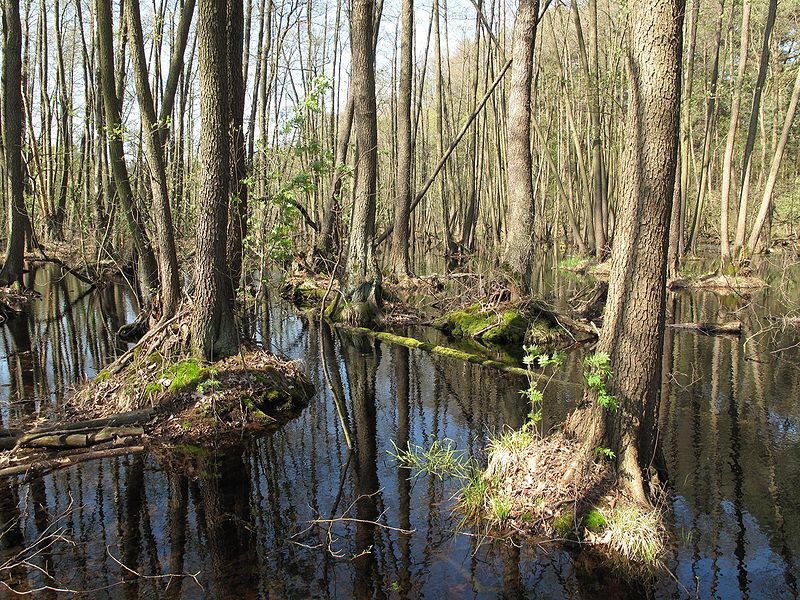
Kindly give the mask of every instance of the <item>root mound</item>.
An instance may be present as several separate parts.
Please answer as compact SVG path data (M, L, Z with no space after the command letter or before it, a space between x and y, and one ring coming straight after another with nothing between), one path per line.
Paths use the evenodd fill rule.
M168 361L159 352L138 357L113 375L103 370L71 399L69 409L83 418L87 416L101 417L153 407L156 416L147 429L149 434L170 439L199 440L211 433L228 430L259 429L284 422L307 404L313 389L295 363L283 360L261 349L254 348L208 365L190 357Z
M576 520L600 500L613 482L612 472L605 461L586 459L584 447L561 433L555 433L541 439L536 439L522 448L516 448L500 443L490 449L488 465L483 477L487 484L487 508L491 509L497 498L501 498L510 505L507 521L508 525L536 536L555 537L565 537L565 533L577 528ZM565 473L571 472L575 463L586 466L565 478Z
M189 354L189 325L192 308L184 306L177 316L147 332L140 342L99 373L71 398L67 407L68 415L81 418L109 416L152 408L156 416L147 431L170 438L201 438L213 430L251 428L262 428L286 420L307 404L314 389L295 363L280 358L258 347L242 347L239 354L211 363L198 360Z

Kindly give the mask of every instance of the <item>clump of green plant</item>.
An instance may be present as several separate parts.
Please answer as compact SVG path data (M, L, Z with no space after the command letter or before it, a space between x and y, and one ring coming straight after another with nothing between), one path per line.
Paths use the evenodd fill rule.
M563 352L544 353L538 345L525 345L523 362L526 366L529 387L518 392L529 401L531 409L526 422L518 429L507 428L502 434L490 436L488 444L488 464L485 476L495 479L501 480L509 473L513 471L524 450L541 436L540 425L542 418L542 406L545 390L557 371L563 366L566 356ZM549 368L550 374L540 390L539 381L543 378ZM541 371L533 371L537 365Z
M286 262L291 259L294 250L293 243L301 213L301 200L306 196L315 192L322 177L330 173L333 167L333 153L318 140L308 136L308 129L305 125L311 115L322 111L322 99L332 83L328 77L322 76L313 79L308 95L293 108L291 116L284 124L282 131L284 139L281 164L286 164L289 160L300 159L303 167L295 174L290 176L282 170L272 170L267 175L271 189L264 198L273 206L274 219L266 237L266 255L278 262ZM259 254L265 245L249 235L245 241L247 249ZM251 224L251 231L259 231L262 225L255 222ZM254 178L247 178L244 183L250 187L255 184ZM258 151L264 154L271 154L262 143Z
M542 418L542 407L544 396L544 392L557 371L563 367L566 357L563 352L546 353L537 345L524 345L523 363L527 369L528 387L519 393L530 402L531 410L528 416L528 420L523 427L535 431ZM548 367L551 369L550 375L540 390L538 385ZM536 365L542 370L536 373L533 369Z
M220 390L222 385L221 381L212 377L212 378L206 380L197 385L196 389L198 393L203 394Z
M425 447L408 443L406 449L399 449L392 440L393 449L387 452L394 457L400 466L408 468L414 471L414 477L425 474L436 476L441 480L445 477L454 477L460 479L468 479L474 467L474 461L463 450L459 450L453 440L446 438L444 440L434 439L429 447Z
M480 469L479 470L476 464L474 469L472 469L461 490L460 497L460 506L466 517L474 517L478 516L484 507L486 496L488 492L488 485Z
M589 388L597 393L597 402L605 409L613 412L617 410L619 406L617 398L609 393L606 387L607 381L611 377L612 373L609 355L604 352L597 352L587 356L584 360L584 376L586 383Z
M624 502L618 504L606 513L606 531L611 559L626 572L632 574L651 573L658 568L665 553L664 530L662 515L658 509L645 509L633 503Z
M604 458L608 460L615 460L616 454L610 448L606 447L597 447L595 450L595 454L600 457Z
M592 262L588 258L580 256L568 256L560 260L558 264L559 269L568 270L577 270L584 269Z
M170 394L176 394L182 391L194 389L209 375L209 370L195 359L187 359L167 365L157 377L156 380L145 385L144 390L145 397L151 397L166 392ZM156 364L163 364L163 360L158 357L149 357Z
M503 525L509 518L511 514L512 504L511 498L510 497L500 494L490 496L488 505L489 505L491 519L498 525Z

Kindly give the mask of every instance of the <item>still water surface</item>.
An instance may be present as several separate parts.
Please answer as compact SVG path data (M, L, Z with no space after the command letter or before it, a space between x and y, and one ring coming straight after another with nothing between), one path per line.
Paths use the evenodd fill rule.
M478 459L489 433L523 424L528 409L517 392L526 381L465 363L347 335L301 318L280 303L266 301L250 323L255 335L284 355L302 362L318 391L306 410L278 431L222 449L183 447L82 464L33 481L0 484L0 546L7 557L46 533L63 532L64 538L30 560L52 575L52 580L30 565L1 574L20 591L44 586L84 591L92 598L381 598L583 598L649 595L659 598L797 598L800 567L800 411L798 404L799 337L776 320L796 298L798 269L774 264L762 267L773 288L750 297L698 293L669 295L668 309L674 321L743 320L749 328L744 338L709 337L668 330L665 342L661 440L675 494L672 506L676 549L670 567L678 581L665 576L643 590L623 590L610 576L599 576L576 555L561 549L520 548L473 534L451 510L456 481L414 477L388 454L394 446L425 445L433 438L449 438ZM28 283L44 295L30 314L0 325L0 427L60 402L77 381L92 375L124 348L114 341L113 332L134 314L135 302L122 285L88 295L77 281L47 267L31 272ZM577 351L546 395L545 424L549 427L561 420L581 393L580 357ZM583 283L545 264L541 281L554 303L566 298ZM37 597L61 597L53 591L37 593Z

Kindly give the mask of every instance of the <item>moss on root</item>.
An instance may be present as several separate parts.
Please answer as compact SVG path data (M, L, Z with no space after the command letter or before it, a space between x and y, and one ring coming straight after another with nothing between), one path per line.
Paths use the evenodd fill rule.
M509 308L498 312L493 310L484 311L479 304L474 304L464 309L450 312L446 314L434 322L434 326L457 338L470 338L479 339L487 343L521 345L524 340L528 321L517 308Z
M486 344L521 347L523 343L545 345L554 343L562 339L564 332L559 328L554 326L540 311L530 312L515 306L510 306L500 309L483 310L479 304L474 304L464 309L450 312L434 321L434 326L455 338L462 339L474 339Z

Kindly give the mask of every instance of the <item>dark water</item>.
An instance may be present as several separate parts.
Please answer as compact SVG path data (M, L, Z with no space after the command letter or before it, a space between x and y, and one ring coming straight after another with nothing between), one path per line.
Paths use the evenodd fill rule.
M581 559L563 550L520 548L464 530L451 510L456 482L429 477L411 479L388 453L394 445L428 444L433 437L453 439L463 451L479 457L489 432L522 424L529 410L517 392L526 382L493 371L415 351L350 337L301 319L278 304L253 319L252 329L281 353L303 362L318 391L305 412L276 432L225 450L181 448L88 463L31 482L0 485L0 523L6 524L0 543L8 556L54 531L64 536L30 560L53 578L30 566L1 571L0 576L21 590L44 586L86 591L90 597L285 598L327 597L490 598L615 598L624 592L612 579L587 570ZM675 557L670 566L679 583L666 576L640 592L658 597L797 598L800 569L800 411L797 400L800 337L783 330L777 319L796 298L798 269L772 265L766 272L774 288L749 298L700 293L671 295L668 308L678 321L742 319L750 329L742 339L667 332L661 438L674 488ZM72 383L93 373L118 352L111 333L133 313L133 301L121 286L81 297L81 284L47 269L35 273L36 286L44 295L30 317L11 321L0 329L0 413L4 425L62 399ZM580 359L575 354L546 395L545 424L557 423L581 392ZM575 292L580 281L545 269L541 278L557 302ZM39 592L36 597L59 597L57 592Z

